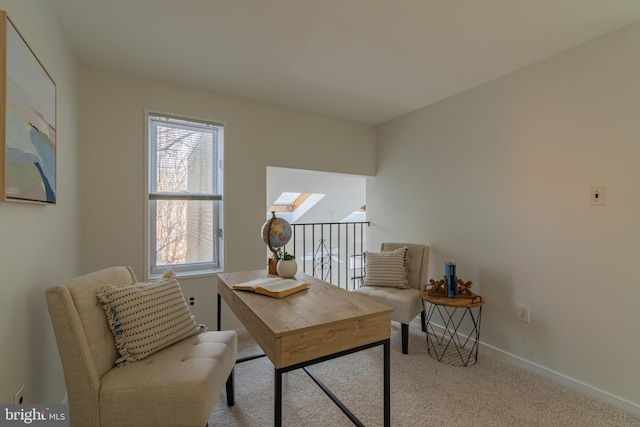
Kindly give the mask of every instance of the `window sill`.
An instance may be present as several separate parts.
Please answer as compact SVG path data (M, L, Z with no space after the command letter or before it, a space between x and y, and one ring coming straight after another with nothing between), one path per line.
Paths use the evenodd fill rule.
M183 271L179 271L173 270L175 274L178 278L186 279L200 277L215 276L223 271L221 270L199 270ZM161 278L164 271L163 272L149 275L149 280L152 280ZM166 269L170 269L169 267Z

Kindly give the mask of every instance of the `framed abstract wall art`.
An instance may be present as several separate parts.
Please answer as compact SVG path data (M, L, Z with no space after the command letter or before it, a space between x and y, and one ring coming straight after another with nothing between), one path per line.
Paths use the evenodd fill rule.
M0 11L0 200L52 204L56 204L56 87L55 83L4 11Z

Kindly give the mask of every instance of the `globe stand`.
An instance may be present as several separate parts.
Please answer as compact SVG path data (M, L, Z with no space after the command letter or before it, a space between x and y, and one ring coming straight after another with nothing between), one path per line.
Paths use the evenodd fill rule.
M279 260L270 257L269 259L268 257L268 274L271 275L276 275L277 273L277 269L276 269L278 261Z

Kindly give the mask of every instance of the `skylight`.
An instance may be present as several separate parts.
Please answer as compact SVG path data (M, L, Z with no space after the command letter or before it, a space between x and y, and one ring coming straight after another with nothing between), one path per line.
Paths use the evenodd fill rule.
M366 205L365 205L353 212L341 220L340 222L365 222L367 221L366 210Z
M274 205L293 205L293 203L304 193L284 192L275 200Z
M306 200L312 195L309 193L283 192L272 204L268 211L271 212L293 212Z
M279 212L278 216L286 219L291 222L295 221L299 218L325 196L325 194L305 193L287 192L283 192L273 203L268 209L268 213L273 212Z

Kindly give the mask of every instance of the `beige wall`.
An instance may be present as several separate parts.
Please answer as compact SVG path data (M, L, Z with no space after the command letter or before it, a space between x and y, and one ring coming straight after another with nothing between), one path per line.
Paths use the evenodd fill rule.
M77 65L48 2L0 0L0 9L7 11L12 21L43 64L57 85L57 205L51 206L6 202L0 202L0 268L2 272L0 306L0 403L13 403L13 395L22 384L26 385L24 395L26 402L60 402L64 396L62 372L44 297L44 289L54 283L76 275L79 270L78 194L77 187L78 176L77 155L79 141L76 130L77 114L76 92L77 88Z
M225 271L265 268L266 264L266 249L259 236L260 229L265 220L267 166L273 166L373 176L375 164L375 129L370 126L252 102L236 98L83 67L82 72L82 96L81 131L83 142L81 151L82 249L82 268L88 271L111 265L131 264L139 278L143 278L144 220L144 152L145 108L225 122L225 200L224 205ZM214 329L216 314L215 276L181 279L185 294L196 294L199 301L194 311L198 320ZM224 316L224 327L238 327L231 317Z
M464 93L386 123L377 129L377 174L367 182L367 201L372 248L384 240L417 241L432 245L430 278L442 278L445 260L457 261L459 278L474 281L474 286L487 300L482 321L482 341L487 345L546 370L598 389L593 392L616 396L640 413L640 370L635 368L640 351L638 336L640 209L640 127L640 24L636 24ZM606 186L606 206L593 207L588 204L591 186ZM516 303L531 305L531 325L516 321Z
M441 277L445 260L457 260L460 276L475 283L474 287L487 298L481 336L487 348L530 362L532 366L583 383L638 410L640 374L634 367L638 355L636 301L640 300L640 287L636 285L640 215L638 118L640 114L640 25L632 26L437 104L402 117L377 128L94 69L79 69L48 2L0 0L0 2L57 83L58 203L55 207L0 202L0 266L3 272L0 303L0 403L11 403L15 391L24 383L26 402L60 402L64 395L64 383L43 294L45 288L66 278L110 265L129 264L143 277L144 107L222 121L227 124L225 227L226 266L228 271L263 267L265 252L257 231L264 220L266 165L374 176L366 181L372 249L384 240L422 241L432 245L431 277ZM211 277L183 280L185 292L199 295L198 319L214 327L215 291ZM606 186L606 206L589 207L588 192L591 186ZM530 304L533 318L530 325L515 321L516 303ZM225 327L238 327L229 315Z

